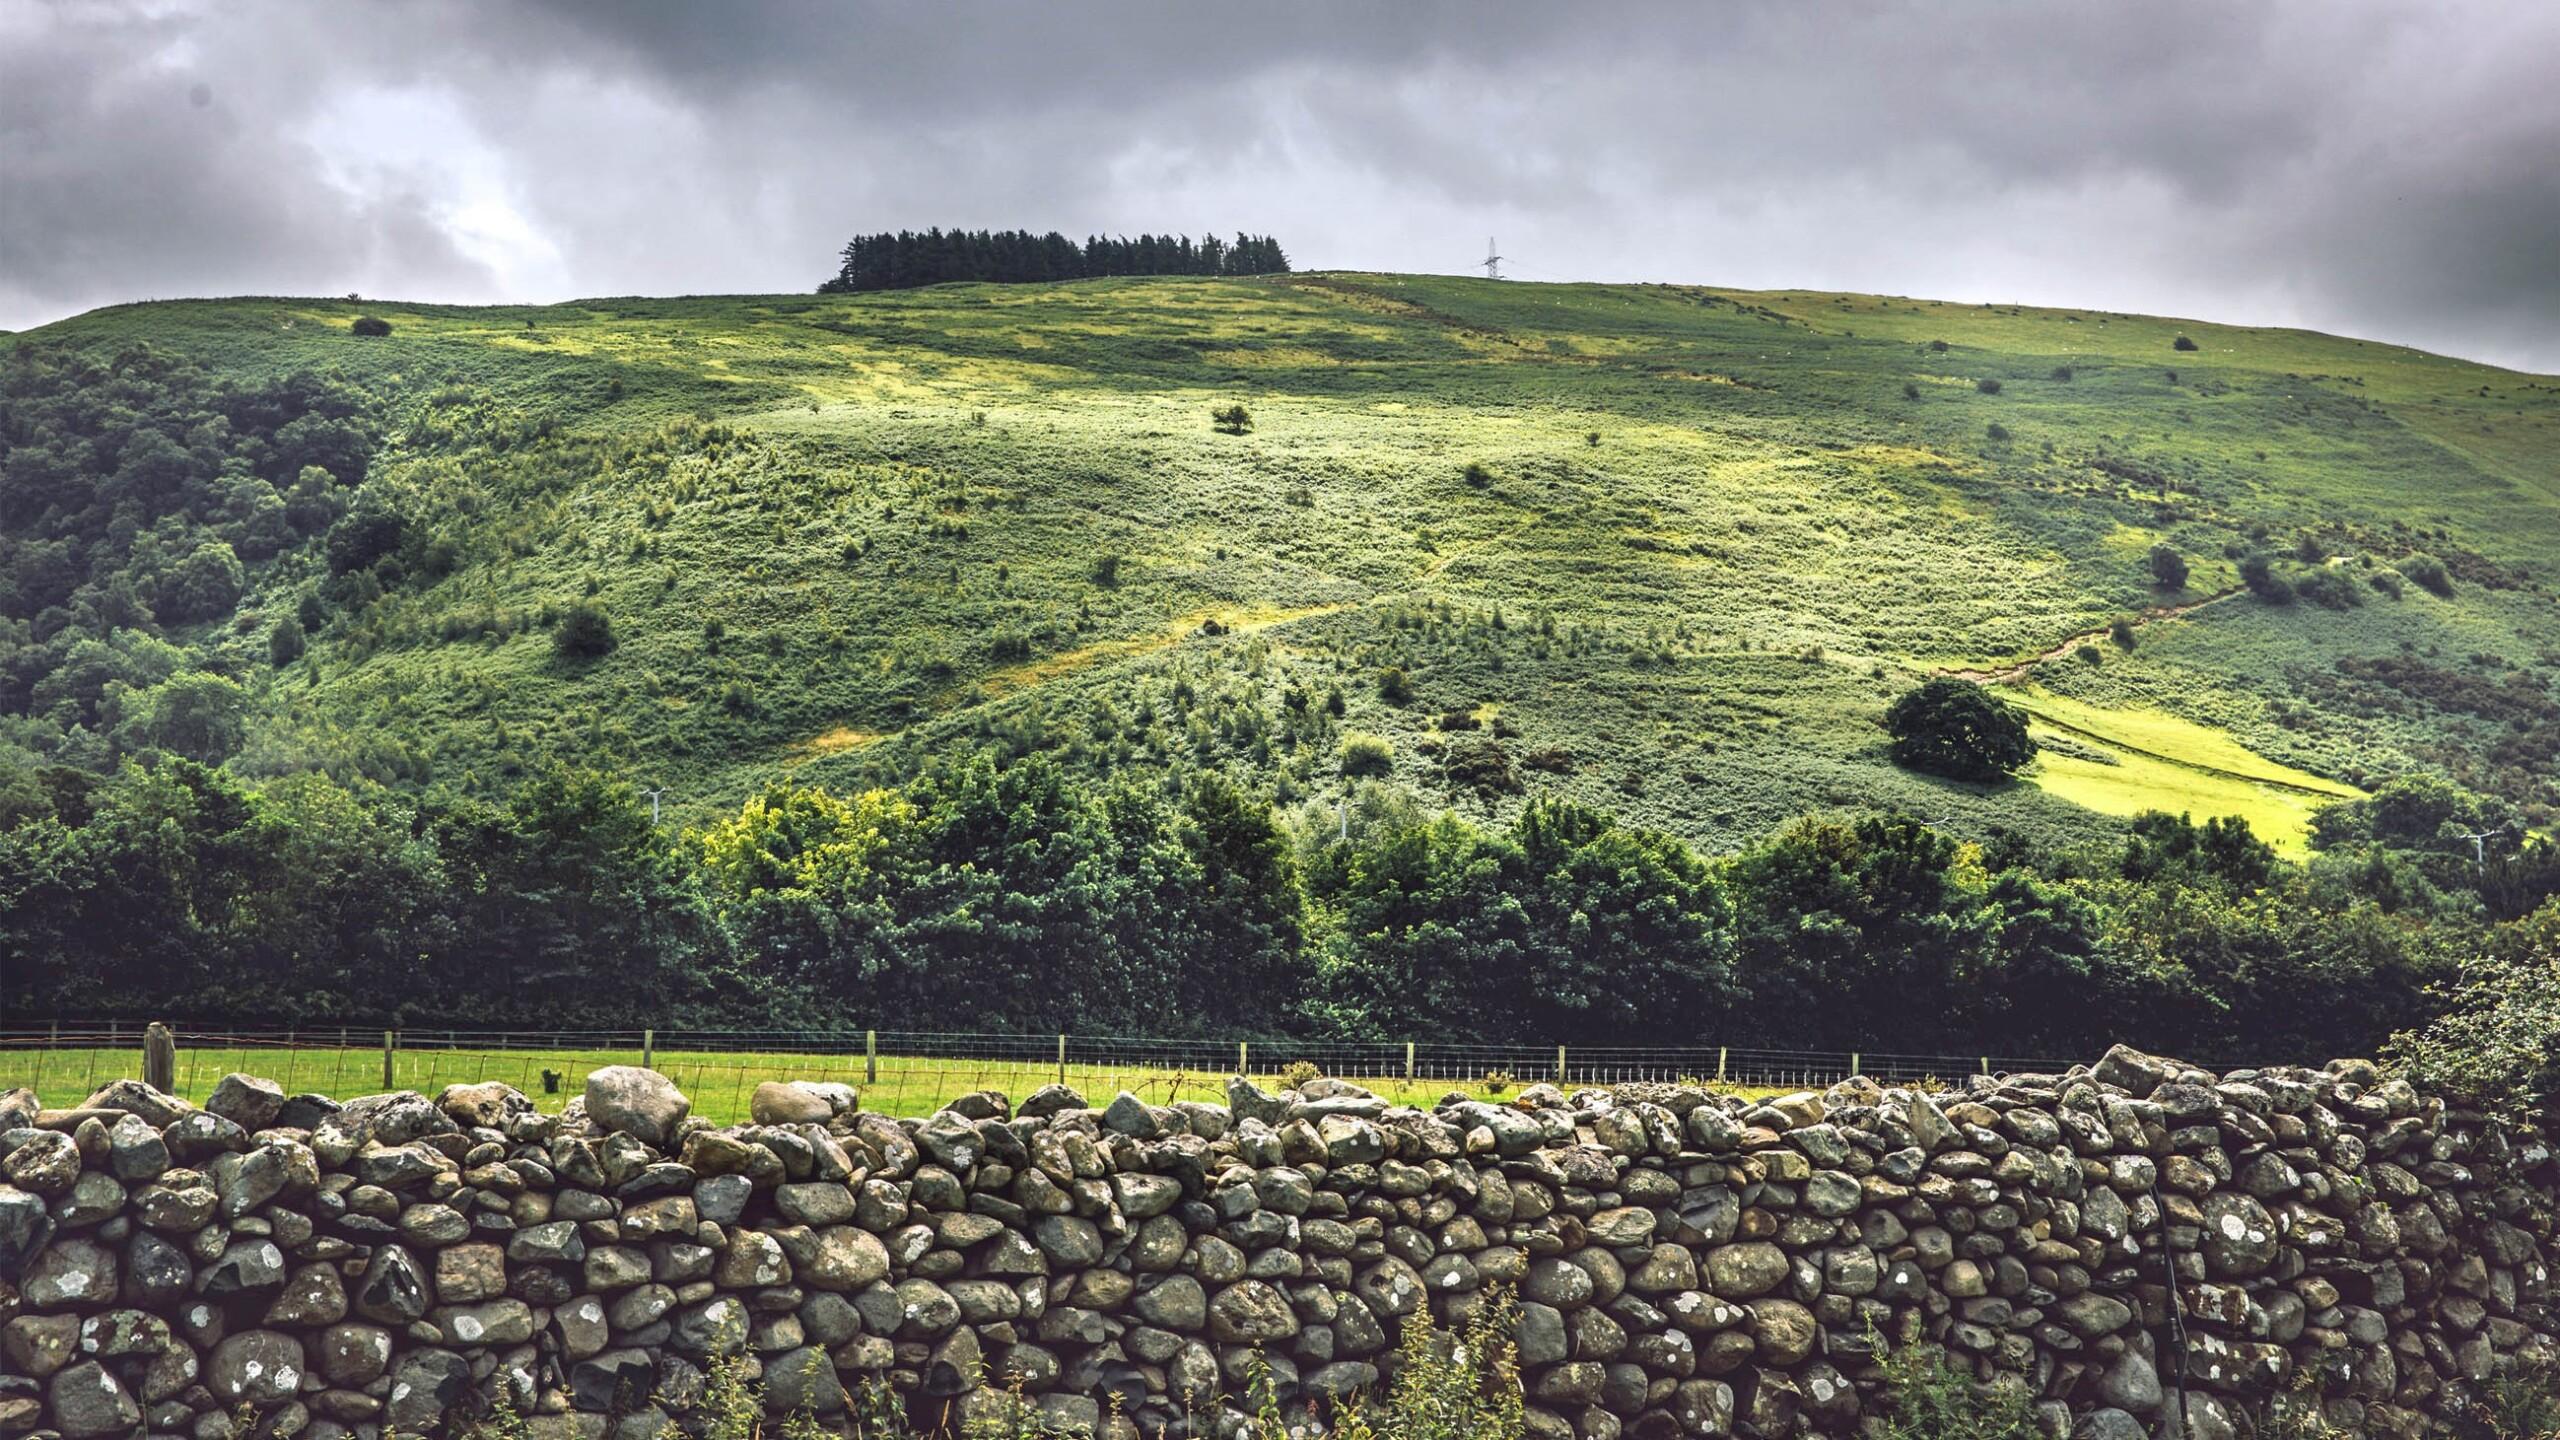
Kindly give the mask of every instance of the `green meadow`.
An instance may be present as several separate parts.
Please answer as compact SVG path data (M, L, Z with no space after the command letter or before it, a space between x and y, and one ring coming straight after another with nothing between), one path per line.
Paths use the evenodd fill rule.
M982 1089L1000 1090L1018 1101L1047 1083L1068 1083L1098 1106L1125 1089L1156 1105L1185 1100L1225 1104L1227 1069L1077 1061L1067 1063L916 1054L802 1050L744 1051L435 1048L394 1050L386 1073L383 1054L361 1047L350 1048L248 1044L180 1046L173 1093L202 1104L222 1077L238 1071L273 1080L290 1094L315 1093L342 1099L393 1088L434 1095L447 1085L499 1081L515 1086L549 1112L582 1094L588 1072L604 1066L650 1063L685 1090L695 1113L716 1124L747 1124L754 1088L766 1081L830 1081L853 1085L865 1109L901 1116L928 1115L959 1095ZM55 1048L0 1049L0 1089L30 1086L47 1105L70 1106L110 1081L143 1074L139 1048L84 1044ZM1346 1075L1394 1103L1429 1108L1453 1092L1494 1099L1548 1076L1491 1078L1438 1065L1408 1080L1388 1059L1384 1073L1372 1075L1353 1065ZM1806 1057L1807 1082L1837 1080L1840 1057ZM1786 1087L1701 1081L1722 1092L1764 1099ZM1289 1082L1286 1073L1256 1069L1256 1081L1275 1090Z
M1563 794L1719 848L1814 809L1879 806L2065 841L2146 808L2237 815L2292 850L2314 805L2427 769L2516 802L2546 826L2560 806L2560 622L2550 586L2560 547L2560 405L2551 380L2364 341L2149 317L1880 297L1329 273L801 296L597 300L530 309L253 299L123 306L0 342L158 347L246 381L323 367L373 393L388 419L371 481L441 542L435 566L332 609L299 659L266 666L268 628L329 580L314 552L262 569L243 608L196 643L237 649L257 691L239 771L337 770L500 790L546 753L617 768L664 795L672 823L706 822L779 778L846 790L898 779L956 749L1047 750L1086 770L1201 763L1245 773L1284 803L1331 797L1346 734L1385 739L1396 781L1466 815L1502 819L1538 791ZM1943 782L1892 767L1876 719L1895 693L1941 669L1990 673L2031 711L2046 754L2017 784ZM554 647L556 619L582 603L610 617L611 653L572 661ZM2316 591L2281 605L2237 589L2250 554ZM2146 558L2165 543L2190 563L2183 588L2157 587ZM2441 593L2398 577L2421 554L2450 575ZM1241 403L1249 431L1213 429L1211 409ZM393 326L382 339L348 333L360 313Z

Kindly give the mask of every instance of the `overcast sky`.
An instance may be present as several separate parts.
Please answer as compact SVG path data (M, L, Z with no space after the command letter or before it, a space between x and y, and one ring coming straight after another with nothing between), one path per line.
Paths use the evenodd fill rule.
M0 327L23 328L114 301L248 292L469 301L811 289L852 231L950 225L1100 232L1247 230L1277 234L1300 267L1463 271L1495 235L1514 276L1842 289L2141 311L2352 332L2542 371L2560 370L2560 2L2462 3L1778 4L1388 3L695 4L0 0Z

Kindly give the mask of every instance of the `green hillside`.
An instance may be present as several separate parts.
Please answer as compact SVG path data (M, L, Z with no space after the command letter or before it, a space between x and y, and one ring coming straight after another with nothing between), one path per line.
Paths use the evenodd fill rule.
M293 423L203 452L271 487L184 523L108 519L164 640L240 684L242 719L205 743L246 776L328 770L498 794L552 754L665 788L674 819L707 822L783 775L847 792L966 748L1052 751L1074 768L1218 765L1290 800L1334 796L1345 734L1385 738L1396 780L1461 814L1506 818L1541 791L1583 800L1711 847L1731 847L1809 809L1894 806L1976 834L1996 823L2058 842L2148 806L2238 815L2292 847L2312 806L2410 772L2438 771L2548 824L2560 810L2560 394L2548 380L2354 339L2131 316L1825 294L1307 274L487 308L260 299L123 306L1 340L21 395L45 390L27 368L148 348L235 389L330 374L353 468L294 492ZM44 547L64 508L12 466L6 749L25 760L105 765L119 746L111 686L146 687L177 666L107 640L78 668L63 635L123 602ZM1892 696L1939 669L1992 678L2031 710L2046 751L2022 786L1966 786L1893 768L1876 720ZM559 622L581 606L602 611L612 648L564 654ZM2190 563L2183 587L2159 588L2147 562L2161 543ZM2252 554L2295 598L2275 604L2240 583ZM210 538L241 559L230 608L219 555L178 573ZM1249 432L1211 426L1228 403L1249 407ZM309 635L298 656L271 635L289 617ZM350 334L359 313L389 321L388 337Z

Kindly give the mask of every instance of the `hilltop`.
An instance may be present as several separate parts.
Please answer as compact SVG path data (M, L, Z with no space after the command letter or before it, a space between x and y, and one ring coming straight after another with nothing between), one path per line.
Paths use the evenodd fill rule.
M282 505L317 507L251 547L203 605L157 606L157 632L240 686L239 721L212 755L253 776L308 768L495 793L553 754L664 787L672 819L707 821L782 776L842 791L906 777L958 750L1049 751L1081 770L1181 764L1225 768L1285 803L1334 796L1346 735L1385 740L1384 769L1432 803L1500 820L1540 792L1581 800L1710 847L1728 847L1810 809L1900 807L1959 831L2069 840L2144 808L2240 814L2290 848L2313 807L2407 773L2440 772L2549 824L2560 802L2560 397L2549 380L2360 340L2130 315L1849 295L1315 273L481 308L284 299L154 303L101 311L0 341L12 365L148 349L214 385L290 391L347 439L300 500L296 466L266 475ZM80 580L36 531L70 501L12 496L11 747L22 760L108 762L108 685L153 680L131 648L79 670L62 642ZM1985 677L2032 711L2045 752L2019 785L1960 785L1895 769L1876 719L1895 694L1946 670ZM203 538L126 533L145 605ZM283 467L288 426L230 456L235 471ZM2165 545L2188 563L2183 585L2159 585L2148 558ZM592 644L559 640L573 610L603 620ZM1212 427L1211 410L1240 403L1250 428Z

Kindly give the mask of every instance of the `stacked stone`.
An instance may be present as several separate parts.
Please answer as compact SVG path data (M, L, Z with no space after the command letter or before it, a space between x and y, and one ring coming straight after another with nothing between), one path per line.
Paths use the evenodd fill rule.
M1933 1342L1984 1381L2035 1397L2052 1432L2131 1440L2175 1410L2198 1440L2235 1436L2269 1393L2307 1383L2359 1434L2425 1434L2452 1390L2553 1341L2553 1156L2355 1064L2213 1074L2120 1048L2097 1066L1929 1093L1856 1082L1758 1103L1652 1084L1405 1109L1330 1079L1274 1094L1231 1080L1228 1104L1147 1105L1126 1092L1097 1110L1068 1088L966 1095L922 1121L861 1111L845 1086L764 1085L746 1127L706 1126L663 1075L610 1067L560 1116L495 1083L333 1102L232 1075L199 1108L127 1081L59 1111L21 1090L0 1097L0 1433L230 1437L244 1405L268 1434L342 1440L444 1432L504 1391L542 1437L637 1440L681 1417L716 1356L746 1356L774 1409L843 1418L848 1386L871 1378L960 1422L1029 1398L1055 1427L1134 1434L1214 1429L1264 1379L1294 1408L1379 1382L1408 1315L1456 1325L1512 1293L1531 1430L1541 1437L1854 1436L1878 1411L1878 1347Z

